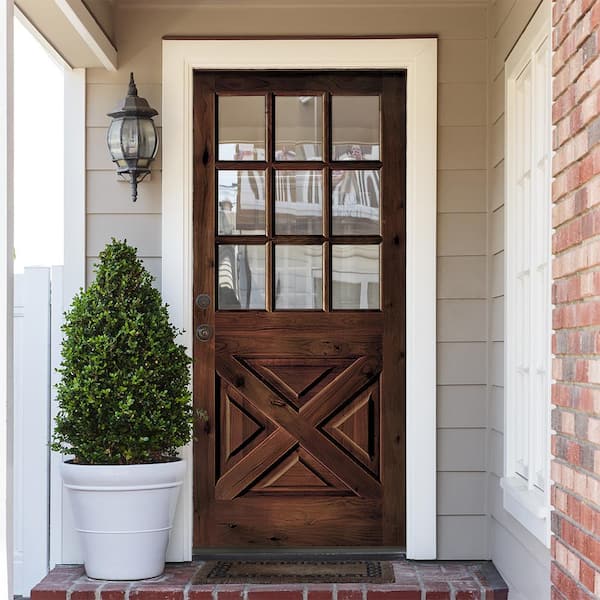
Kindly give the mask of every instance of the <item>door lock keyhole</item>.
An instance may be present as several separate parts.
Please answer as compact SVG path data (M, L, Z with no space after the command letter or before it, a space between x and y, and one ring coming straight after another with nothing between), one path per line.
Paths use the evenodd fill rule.
M196 336L199 341L204 342L208 341L212 338L213 330L211 326L207 324L203 324L196 327Z

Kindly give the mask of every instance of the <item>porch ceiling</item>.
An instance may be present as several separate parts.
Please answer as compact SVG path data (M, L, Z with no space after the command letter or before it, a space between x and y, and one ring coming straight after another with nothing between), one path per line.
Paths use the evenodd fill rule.
M42 37L61 57L71 68L86 68L101 67L116 71L117 63L117 51L109 37L112 26L111 20L112 6L111 0L98 0L94 2L79 0L15 0L16 7Z

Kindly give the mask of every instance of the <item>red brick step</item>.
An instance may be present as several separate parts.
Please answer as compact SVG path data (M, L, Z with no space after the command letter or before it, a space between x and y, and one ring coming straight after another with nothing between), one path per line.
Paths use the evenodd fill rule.
M396 584L336 584L226 585L192 585L191 581L202 562L176 563L168 565L163 575L154 579L130 582L113 582L93 580L87 577L81 565L56 566L31 592L31 600L506 600L508 596L507 586L490 561L437 561L433 562L393 561Z

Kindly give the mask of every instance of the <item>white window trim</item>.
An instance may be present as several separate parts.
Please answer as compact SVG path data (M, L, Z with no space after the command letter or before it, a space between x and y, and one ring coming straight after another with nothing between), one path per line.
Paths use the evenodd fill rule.
M406 487L407 555L414 559L436 559L436 162L437 140L437 39L409 39L209 40L164 40L163 45L163 71L162 274L162 290L174 324L185 330L181 342L192 352L192 198L192 98L194 69L407 69L407 174L406 387ZM168 560L178 561L191 559L193 520L191 446L183 451L190 463L168 553Z
M504 355L505 373L504 377L505 403L504 430L505 434L504 449L504 476L500 482L503 492L503 505L506 510L540 541L549 547L550 543L550 459L549 447L550 427L550 384L547 391L548 399L545 416L547 475L545 490L531 489L525 480L517 474L513 452L515 437L510 418L514 411L513 407L516 400L513 388L510 348L510 341L516 322L509 299L509 287L512 277L510 249L515 240L513 222L515 218L511 212L511 197L514 192L517 149L514 132L517 125L514 118L515 108L515 81L546 37L551 41L551 1L544 0L507 59L505 63L505 106L506 110L505 131L505 210L506 219L504 245L506 264L504 286L506 299L504 319L505 327L505 340ZM551 323L549 318L548 327L548 353L550 358L550 343ZM548 182L548 212L551 213L550 190L550 182ZM551 114L551 93L549 93L549 101L548 114ZM551 146L550 126L548 132L548 142ZM550 302L550 288L548 288L548 302ZM547 84L551 88L550 77ZM549 227L552 220L548 219ZM550 228L548 234L549 238L551 234ZM551 258L549 249L549 264Z

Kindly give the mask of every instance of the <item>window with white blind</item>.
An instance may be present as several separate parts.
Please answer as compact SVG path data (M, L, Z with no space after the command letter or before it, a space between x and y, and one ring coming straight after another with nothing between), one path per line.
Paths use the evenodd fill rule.
M549 448L550 426L551 328L551 164L552 154L551 131L551 46L550 1L544 0L505 63L506 124L505 153L505 455L505 472L502 481L504 507L546 545L549 541Z

